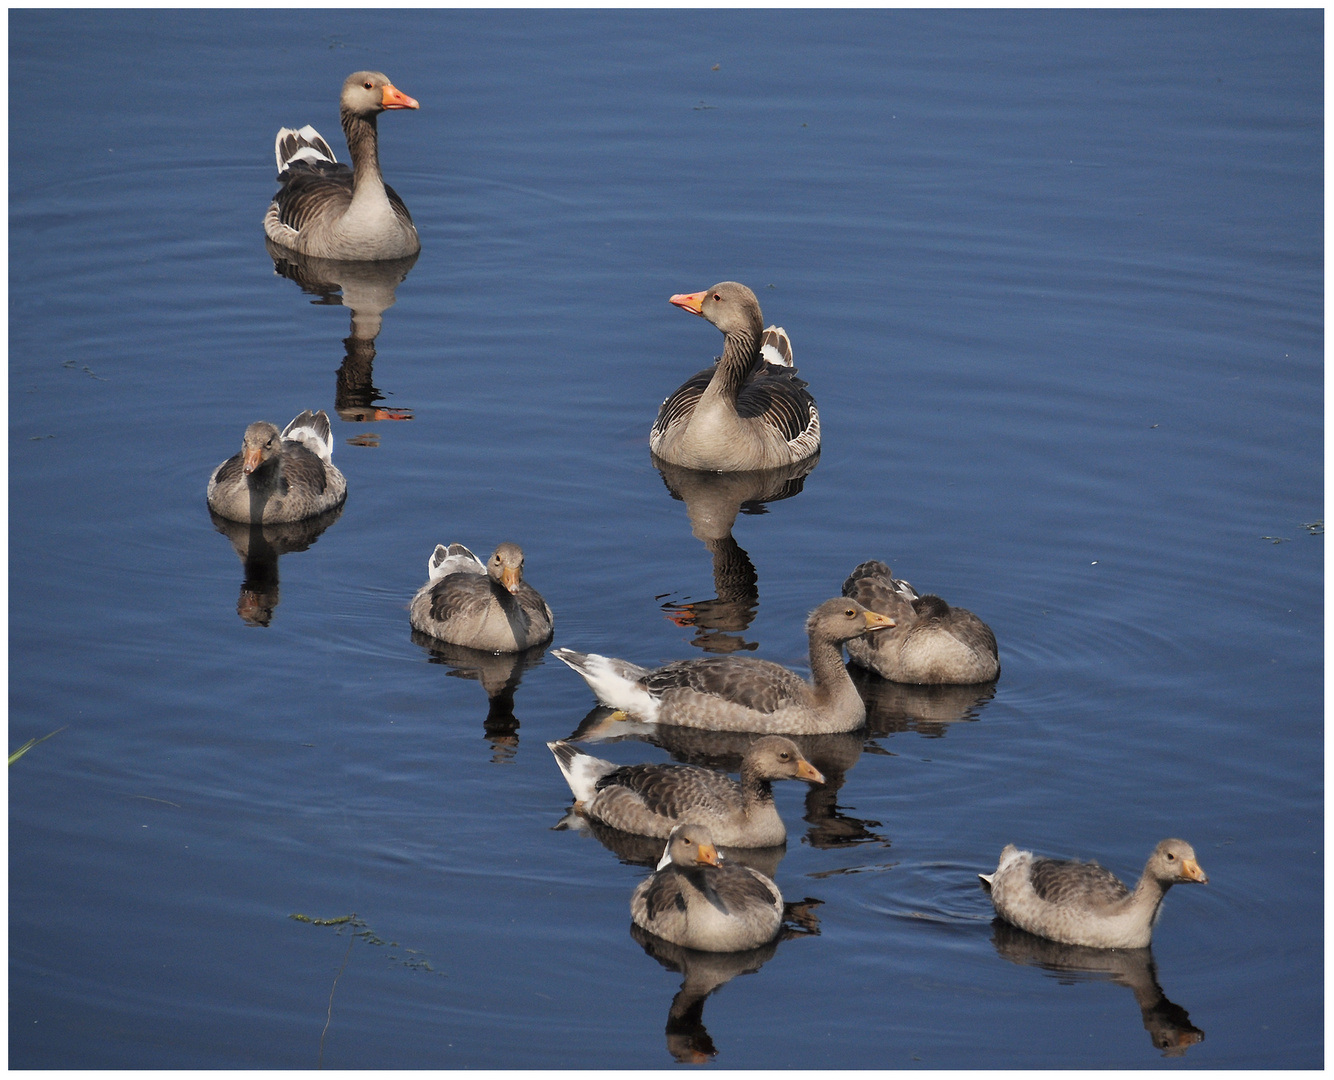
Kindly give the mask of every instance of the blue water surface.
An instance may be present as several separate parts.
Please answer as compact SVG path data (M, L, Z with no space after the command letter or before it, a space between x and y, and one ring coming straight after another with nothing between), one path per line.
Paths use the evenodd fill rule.
M9 767L9 1065L18 1068L662 1068L682 1060L738 1068L1320 1068L1323 1064L1323 11L59 11L10 11L9 749L55 732ZM761 956L683 959L632 936L627 900L647 869L564 822L570 795L544 743L573 734L600 757L736 765L738 745L609 722L582 681L546 653L510 659L450 653L411 636L406 609L435 543L456 539L483 553L514 539L556 616L556 644L651 663L731 649L805 669L804 616L868 557L987 620L1001 644L996 686L929 692L863 678L869 727L811 750L830 782L777 788L790 839L774 877L793 909L786 936ZM771 487L689 483L653 467L646 439L659 402L721 350L717 331L666 302L728 278L748 283L786 331L820 408L825 444L816 468ZM274 187L276 128L313 123L342 154L335 96L347 73L382 69L422 108L380 117L381 161L423 237L416 264L330 280L277 272L259 224ZM1072 953L1006 931L977 884L1006 843L1100 862L1129 879L1163 836L1188 838L1211 880L1169 894L1150 955ZM322 533L254 539L214 527L203 488L253 419L285 423L304 408L328 410L350 497Z

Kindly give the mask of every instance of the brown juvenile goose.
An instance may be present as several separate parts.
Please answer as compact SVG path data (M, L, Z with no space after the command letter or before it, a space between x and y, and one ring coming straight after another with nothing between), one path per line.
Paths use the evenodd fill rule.
M524 555L517 543L501 543L485 565L462 544L437 545L428 563L429 581L417 591L410 605L410 623L415 629L445 642L491 652L518 652L550 640L553 632L553 613L540 594L522 579Z
M276 139L275 150L281 185L264 217L265 233L273 242L299 253L337 260L368 261L404 258L421 250L417 231L402 199L384 182L379 163L376 118L384 110L417 109L419 102L397 90L382 72L361 71L348 76L340 95L340 116L353 167L340 164L326 141L309 124L298 131L281 127Z
M342 504L346 497L346 479L331 461L332 444L330 420L323 410L313 413L306 409L291 421L281 433L275 425L261 420L249 425L244 433L242 450L216 467L207 485L207 503L219 516L233 521L266 524L298 521L321 514Z
M988 682L998 677L1000 668L996 640L990 628L969 610L951 606L936 595L918 596L908 582L893 578L889 567L877 559L857 565L843 585L842 594L896 620L892 631L848 643L849 656L856 663L891 681L915 684L966 684Z
M816 404L792 366L790 343L781 328L764 329L760 305L750 288L735 282L722 282L703 292L673 295L669 302L708 319L725 334L724 352L714 366L697 373L663 402L650 435L650 449L662 460L693 469L724 472L775 468L816 455L820 446L820 424Z
M848 731L863 726L866 714L864 703L842 661L842 643L870 632L895 625L893 619L868 610L855 601L837 597L817 607L807 619L812 682L771 661L735 655L721 655L674 662L654 670L596 654L584 654L561 648L551 652L581 675L604 704L650 722L713 729L789 734L811 734Z
M642 764L621 766L592 756L564 741L547 743L575 797L577 809L586 816L622 831L665 838L677 824L687 820L710 827L715 843L730 847L768 847L785 843L786 828L774 805L772 780L799 779L822 784L824 776L802 756L794 742L782 736L766 736L753 742L742 759L739 783L718 770L683 764Z
M755 948L775 938L781 926L783 911L782 895L773 881L757 871L732 862L721 862L708 827L686 822L673 828L658 869L637 887L630 900L633 923L669 942L688 948L712 952L729 952Z
M990 892L994 908L1003 919L1028 932L1062 943L1100 948L1145 948L1151 944L1152 930L1167 890L1178 882L1208 882L1191 845L1179 839L1166 839L1156 845L1133 892L1098 863L1036 858L1031 851L1021 851L1011 844L1003 849L997 870L992 875L978 875Z

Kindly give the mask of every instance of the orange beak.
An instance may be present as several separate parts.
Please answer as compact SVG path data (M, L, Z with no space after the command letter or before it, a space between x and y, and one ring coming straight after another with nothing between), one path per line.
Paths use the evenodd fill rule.
M1195 859L1186 859L1182 861L1181 870L1182 876L1191 881L1208 884L1208 877Z
M804 759L798 762L796 777L814 783L824 783L826 778L808 761Z
M261 463L262 457L262 448L257 447L243 449L243 473L247 475L251 474L258 468Z
M382 107L387 110L394 109L419 109L419 103L414 99L404 94L392 85L387 83L382 89Z
M893 618L868 610L865 613L865 619L869 630L895 627L897 624Z
M502 570L501 577L501 584L512 594L516 593L520 583L520 572L518 568L506 567Z
M670 297L670 303L698 315L702 315L702 302L707 292L703 291L690 294L678 294Z
M696 861L698 865L707 865L716 867L720 865L719 858L715 846L711 844L700 844L698 847L698 852Z

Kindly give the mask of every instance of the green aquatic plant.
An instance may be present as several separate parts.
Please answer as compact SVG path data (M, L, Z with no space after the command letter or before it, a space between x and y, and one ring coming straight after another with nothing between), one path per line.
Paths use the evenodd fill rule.
M9 765L11 766L30 749L38 744L47 740L65 729L66 725L42 737L31 739L10 754L8 760Z

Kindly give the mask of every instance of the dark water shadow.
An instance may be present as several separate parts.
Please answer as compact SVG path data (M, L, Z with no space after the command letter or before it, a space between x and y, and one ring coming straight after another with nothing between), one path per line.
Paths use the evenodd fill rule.
M373 384L373 367L376 354L375 341L382 328L383 312L395 303L397 286L404 280L419 256L379 262L346 262L303 255L283 249L266 239L266 247L273 261L275 273L296 282L304 293L317 297L312 304L348 307L351 311L350 335L344 339L345 355L336 375L334 407L341 420L353 423L412 419L412 409L379 406L386 396ZM348 440L355 445L378 445L378 436L366 432Z
M682 973L683 980L669 1007L665 1030L667 1050L678 1063L703 1064L713 1060L719 1052L703 1023L703 1008L706 999L737 976L755 973L775 955L779 944L792 938L819 935L819 919L814 910L822 901L807 898L784 906L784 924L775 940L755 949L726 953L714 953L684 948L664 940L632 923L629 931L635 941L667 970Z
M1181 1057L1192 1046L1204 1040L1205 1032L1191 1024L1187 1011L1167 998L1158 982L1156 965L1151 948L1133 949L1097 949L1054 942L1031 934L997 918L993 923L993 944L1001 957L1019 965L1039 967L1066 986L1080 981L1107 980L1130 989L1141 1012L1141 1019L1154 1047L1165 1057Z
M867 709L867 734L873 738L909 731L931 738L943 738L952 723L979 721L982 710L996 694L996 682L966 685L917 685L892 682L856 664L848 664L848 672L863 698Z
M685 503L694 537L702 541L712 556L715 599L663 604L663 609L676 625L693 627L696 633L690 644L709 652L720 653L755 650L758 643L746 641L743 634L755 617L759 605L758 575L746 551L731 536L737 513L756 515L767 513L767 504L793 497L803 490L805 479L819 461L819 455L776 469L731 473L702 472L675 465L650 455L672 497Z
M256 524L231 521L209 510L210 517L216 530L227 536L244 567L244 576L237 604L237 613L248 626L269 626L280 600L278 557L286 553L303 551L315 543L319 536L341 516L345 503L320 515L295 522Z
M446 666L451 676L480 682L488 698L488 712L483 722L484 736L493 746L493 762L499 763L512 760L518 748L520 722L514 713L514 697L524 672L540 663L547 647L545 643L520 653L490 653L444 642L420 631L412 629L411 640L429 653L429 662Z

